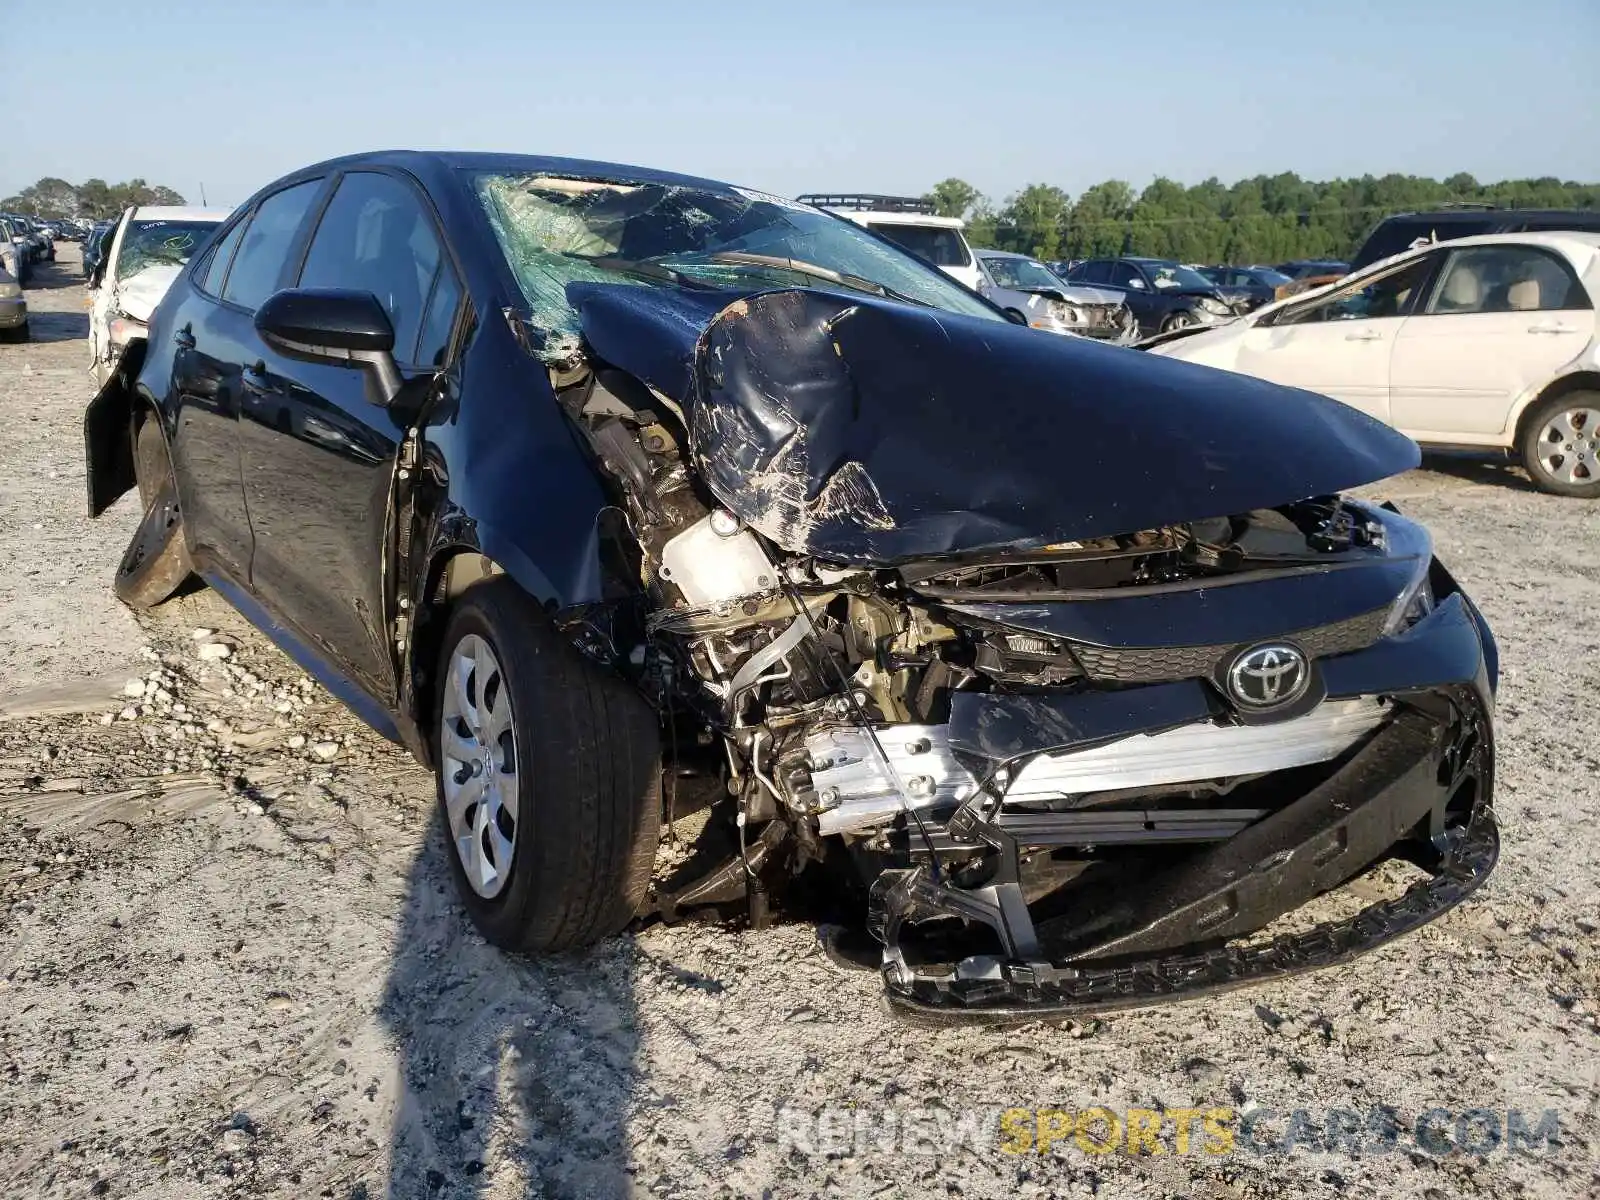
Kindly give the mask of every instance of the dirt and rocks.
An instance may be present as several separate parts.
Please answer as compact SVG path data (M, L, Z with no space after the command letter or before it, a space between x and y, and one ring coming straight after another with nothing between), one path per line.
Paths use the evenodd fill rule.
M928 1031L889 1018L872 975L837 973L801 924L755 933L695 925L648 929L580 955L530 962L489 949L455 907L426 773L360 724L207 590L196 591L137 621L113 600L108 581L134 519L129 500L95 523L84 519L80 419L88 391L82 298L69 251L30 294L36 342L0 348L0 976L0 1193L10 1196L280 1197L769 1196L1576 1196L1600 1191L1595 1116L1599 1098L1600 685L1594 618L1600 607L1600 509L1537 494L1513 471L1459 465L1413 473L1374 490L1431 524L1445 559L1480 601L1504 648L1499 794L1505 846L1500 868L1478 897L1423 931L1347 967L1214 999L1078 1023ZM1038 1153L1039 1121L1054 1134L1064 1117L1001 1111L1224 1108L1257 1119L1252 1145L1163 1134L1163 1154L1093 1153L1066 1135ZM1367 1116L1384 1105L1407 1127L1425 1115L1443 1139L1351 1150L1338 1109ZM1559 1141L1511 1153L1486 1134L1511 1111L1559 1117Z

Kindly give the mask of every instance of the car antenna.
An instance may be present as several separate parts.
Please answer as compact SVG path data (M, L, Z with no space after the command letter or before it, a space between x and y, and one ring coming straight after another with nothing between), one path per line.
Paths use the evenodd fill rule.
M920 815L907 799L905 782L884 748L875 730L867 719L864 709L856 699L852 685L832 656L821 651L822 642L820 634L792 583L779 573L779 585L799 620L804 622L819 656L827 661L842 689L842 695L859 727L866 735L887 772L904 812L915 826L931 861L933 880L938 883L942 876L940 860L928 828Z

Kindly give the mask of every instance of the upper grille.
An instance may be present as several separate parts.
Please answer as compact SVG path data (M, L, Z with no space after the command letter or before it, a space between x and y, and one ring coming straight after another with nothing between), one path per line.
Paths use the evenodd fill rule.
M1141 683L1212 677L1224 659L1237 650L1240 644L1137 648L1109 648L1069 642L1070 649L1088 677L1098 682ZM1282 638L1301 647L1310 658L1326 657L1365 648L1379 639L1389 611L1384 607L1345 620L1286 635Z

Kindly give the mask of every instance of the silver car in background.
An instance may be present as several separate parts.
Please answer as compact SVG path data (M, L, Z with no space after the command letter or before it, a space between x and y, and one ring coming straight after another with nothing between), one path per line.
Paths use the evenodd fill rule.
M1021 317L1032 328L1111 341L1130 342L1137 339L1137 323L1121 295L1114 291L1065 283L1039 260L1018 253L981 249L974 253L980 276L978 291L993 303Z

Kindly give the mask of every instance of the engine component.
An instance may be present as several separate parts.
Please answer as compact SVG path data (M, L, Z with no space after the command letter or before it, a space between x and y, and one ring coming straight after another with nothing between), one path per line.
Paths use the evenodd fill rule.
M676 585L690 605L698 607L722 603L775 589L777 575L754 533L730 520L730 514L713 512L670 539L662 549L661 578Z

